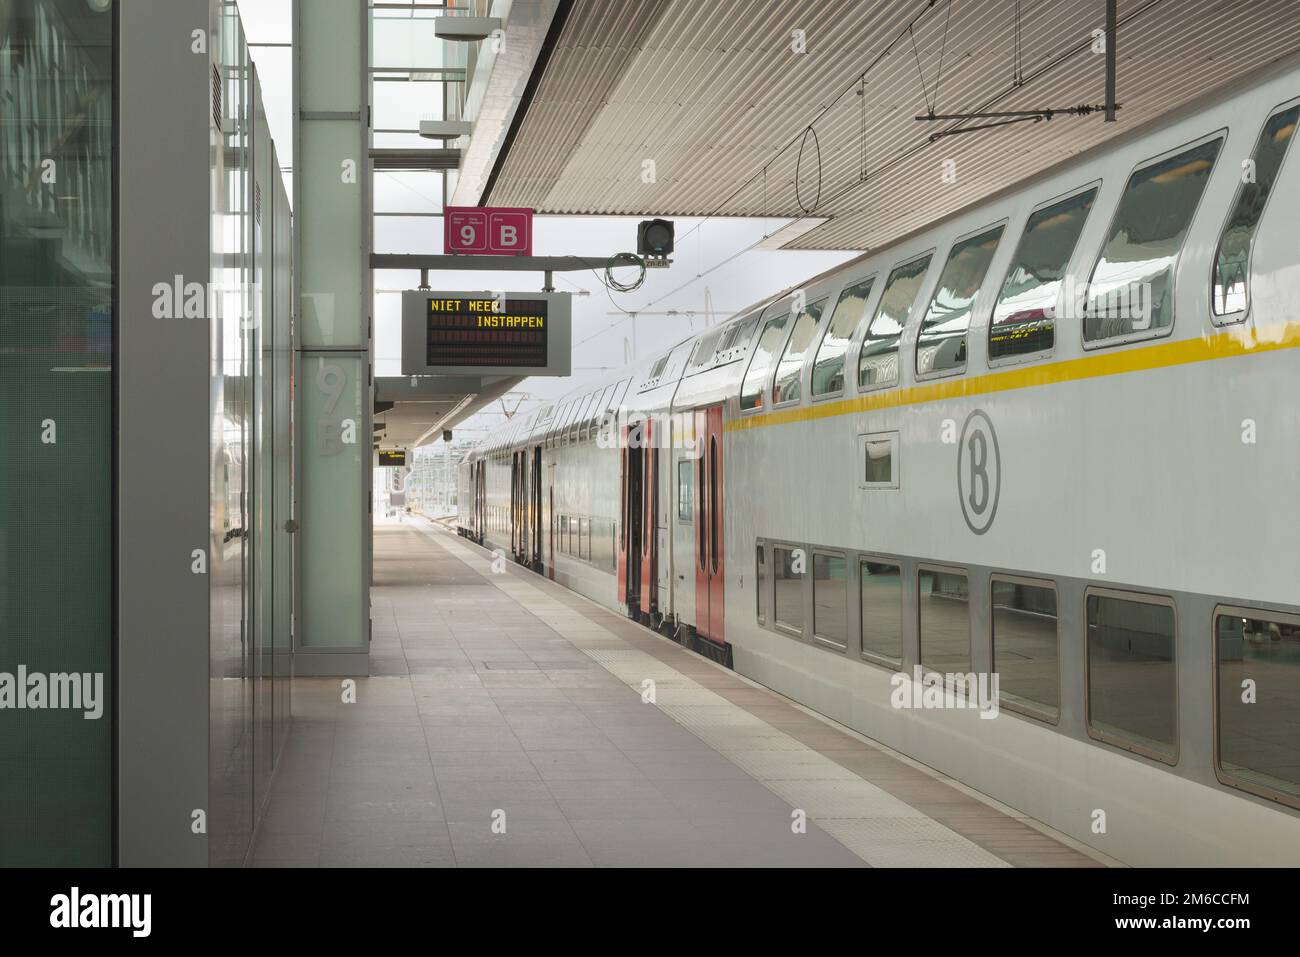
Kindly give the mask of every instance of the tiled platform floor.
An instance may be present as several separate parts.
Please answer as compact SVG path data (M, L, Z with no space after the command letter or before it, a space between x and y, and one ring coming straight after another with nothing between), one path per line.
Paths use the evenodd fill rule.
M1095 865L1096 859L1035 825L991 805L932 773L802 711L786 701L529 572L513 567L495 575L490 554L434 525L419 521L377 530L372 676L356 679L355 703L346 702L340 679L296 679L293 690L294 723L253 853L255 866L924 866ZM645 680L654 681L655 703L642 702ZM807 818L803 833L795 833L795 817Z

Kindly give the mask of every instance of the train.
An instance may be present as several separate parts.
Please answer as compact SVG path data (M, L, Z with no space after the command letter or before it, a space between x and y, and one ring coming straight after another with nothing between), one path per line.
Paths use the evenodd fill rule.
M624 613L790 699L1129 865L1300 865L1300 237L1300 160L1292 146L1300 108L1300 62L1293 60L1098 147L754 306L661 352L500 426L460 463L458 532L611 609Z

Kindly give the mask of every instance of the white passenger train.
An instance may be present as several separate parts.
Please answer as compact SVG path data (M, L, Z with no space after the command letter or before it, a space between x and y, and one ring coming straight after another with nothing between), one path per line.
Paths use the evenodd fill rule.
M460 531L603 604L642 619L755 680L1130 864L1300 864L1300 157L1291 146L1300 112L1300 67L1293 62L1245 87L1119 139L888 247L865 256L499 430L461 466ZM963 704L961 675L998 676L996 719ZM903 695L898 675L941 675L957 695Z

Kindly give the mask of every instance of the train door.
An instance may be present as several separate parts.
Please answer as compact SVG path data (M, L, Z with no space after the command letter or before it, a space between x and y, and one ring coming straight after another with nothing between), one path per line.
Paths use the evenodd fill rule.
M647 419L644 424L641 446L642 471L641 536L641 569L639 599L640 610L647 616L657 612L657 580L658 538L656 533L658 521L658 457L653 434L653 420Z
M542 450L540 444L531 451L531 520L530 524L531 558L531 567L539 571L542 567Z
M522 485L521 453L516 451L511 454L511 493L509 514L512 556L518 557L522 551L522 545L521 536L523 528L521 512L523 502Z
M480 544L486 539L486 460L481 459L475 463L475 533L477 540Z
M696 542L696 630L699 635L720 644L724 643L724 596L723 509L722 411L720 405L695 412L696 435L702 443L696 466L697 501L695 534Z
M555 571L555 544L556 528L555 495L556 465L552 463L548 466L547 475L547 483L545 524L548 530L547 542L546 571L547 577L553 580Z
M629 613L633 615L640 609L642 550L641 540L644 516L643 493L643 457L639 442L629 442L629 427L623 424L620 437L620 483L621 487L620 530L618 553L618 601L627 605Z

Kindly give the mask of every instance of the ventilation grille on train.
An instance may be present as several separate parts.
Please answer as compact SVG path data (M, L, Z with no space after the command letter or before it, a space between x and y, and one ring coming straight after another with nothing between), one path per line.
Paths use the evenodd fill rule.
M223 132L222 113L222 87L219 69L214 65L212 69L212 114L218 132Z
M259 184L255 184L254 201L254 206L255 220L260 226L262 219L262 192Z

